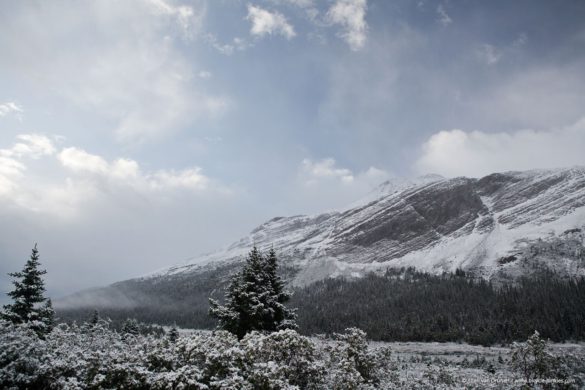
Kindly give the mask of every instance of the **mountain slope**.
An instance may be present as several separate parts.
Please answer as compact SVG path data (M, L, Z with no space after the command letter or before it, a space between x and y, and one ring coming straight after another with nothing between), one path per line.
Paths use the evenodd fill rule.
M566 230L579 229L585 224L585 167L560 170L520 172L493 174L480 179L459 178L434 180L401 187L365 204L342 211L312 216L299 216L275 218L254 229L249 235L222 251L196 259L189 264L174 267L154 274L149 277L187 273L211 266L240 259L254 243L260 247L272 246L293 266L302 270L308 270L295 279L295 283L304 284L303 276L325 268L317 277L334 276L338 274L354 274L369 270L391 267L412 266L436 273L461 268L489 277L500 271L503 266L497 262L502 258L522 253L539 239L565 238L583 243L581 234L572 234L570 238L562 235Z
M224 280L254 244L261 248L275 247L293 285L302 286L324 278L341 276L359 277L370 271L384 271L390 267L414 267L434 274L461 268L480 277L497 280L518 277L545 266L567 276L585 275L585 256L583 228L585 224L585 167L555 170L497 173L478 179L462 178L446 179L436 176L425 177L419 180L384 183L375 193L345 209L312 216L276 217L257 227L250 234L221 251L199 257L186 264L179 265L136 279L86 294L78 294L62 301L61 305L75 305L97 296L103 301L110 299L120 302L119 294L130 295L134 303L141 294L168 284L187 283L191 280Z

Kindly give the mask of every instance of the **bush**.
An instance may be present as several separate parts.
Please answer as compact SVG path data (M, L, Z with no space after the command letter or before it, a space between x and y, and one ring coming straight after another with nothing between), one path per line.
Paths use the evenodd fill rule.
M512 368L516 371L520 373L527 386L531 386L535 380L542 379L566 379L561 358L555 356L548 351L548 345L547 341L541 338L539 332L535 331L533 335L532 334L524 344L514 343L511 352L511 358L510 363Z
M357 328L347 328L343 334L335 334L334 337L337 342L328 348L329 356L330 388L341 389L380 388L382 379L391 382L398 380L395 374L396 367L390 363L390 348L380 348L376 350L369 349L367 344L366 333Z
M247 335L241 342L247 362L254 362L247 367L248 377L255 388L264 389L281 388L280 384L285 383L303 389L317 389L322 387L325 371L323 363L319 361L315 346L311 340L292 330L285 330L265 335L255 332Z
M0 388L79 389L260 389L352 389L381 388L383 379L389 378L388 350L369 350L364 332L352 328L324 347L292 330L283 330L269 334L251 332L241 340L227 331L195 333L189 336L179 335L174 343L166 337L137 334L131 336L111 330L105 321L79 326L61 324L42 339L26 324L18 325L0 320Z

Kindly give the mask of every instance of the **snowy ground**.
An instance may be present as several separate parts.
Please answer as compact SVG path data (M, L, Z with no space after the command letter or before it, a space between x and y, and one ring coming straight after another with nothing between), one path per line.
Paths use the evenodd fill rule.
M509 368L510 352L510 347L485 347L454 343L372 343L373 347L382 344L391 348L394 357L398 363L400 381L410 382L414 379L418 379L427 374L439 376L442 371L453 378L455 383L467 386L476 386L480 388L511 388L518 378ZM555 355L574 358L581 362L581 377L585 368L585 344L551 344L551 350Z
M388 347L392 351L389 364L394 364L398 379L397 383L399 388L421 388L420 385L434 384L438 388L509 389L521 387L520 376L510 370L511 346L497 346L487 347L451 342L446 343L430 342L378 342L370 341L370 348ZM569 388L581 389L585 388L585 343L550 343L549 348L552 353L567 359L571 363L572 373L568 380ZM314 340L325 344L328 342L317 336Z

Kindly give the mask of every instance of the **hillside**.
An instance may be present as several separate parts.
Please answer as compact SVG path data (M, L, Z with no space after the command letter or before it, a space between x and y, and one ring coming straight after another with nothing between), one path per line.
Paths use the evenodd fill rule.
M388 268L414 267L419 270L435 274L463 269L469 275L497 282L516 279L544 268L568 278L585 275L585 167L556 170L496 173L479 179L463 178L446 179L436 176L429 176L410 181L404 180L384 183L366 198L344 209L311 216L300 215L274 218L252 230L250 234L220 251L197 257L185 264L181 264L138 278L113 284L107 287L77 293L55 303L59 309L98 307L141 313L146 306L164 314L167 306L185 304L185 310L207 312L207 296L215 294L254 243L261 248L274 247L279 255L285 275L292 286L302 287L323 279L342 276L353 278L361 277L370 272L384 273Z

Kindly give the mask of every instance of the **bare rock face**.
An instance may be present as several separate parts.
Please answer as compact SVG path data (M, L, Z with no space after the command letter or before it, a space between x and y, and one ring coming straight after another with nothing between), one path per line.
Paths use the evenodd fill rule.
M462 178L446 179L435 175L413 180L399 180L384 183L370 195L342 210L311 216L300 215L274 218L259 226L248 235L225 249L135 280L141 283L160 283L230 268L240 262L254 243L262 249L274 247L285 265L293 285L304 285L323 278L340 276L359 277L368 272L384 272L387 268L412 266L433 273L462 269L483 278L498 279L516 278L539 268L550 268L569 277L585 275L585 185L585 167L556 170L496 173L479 179Z

